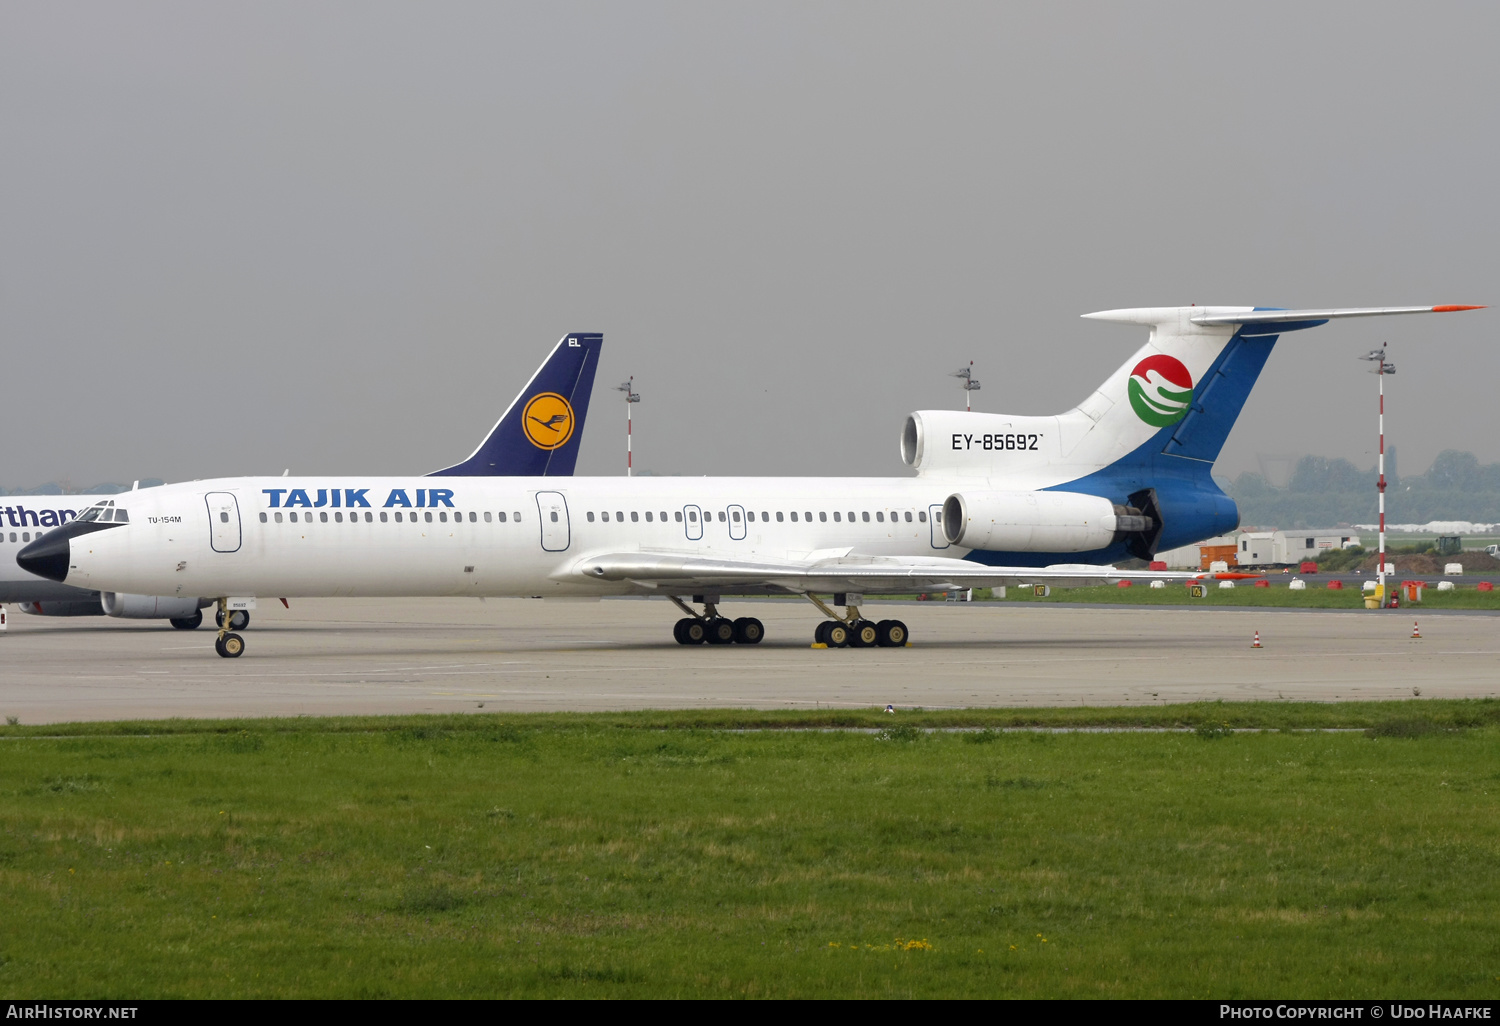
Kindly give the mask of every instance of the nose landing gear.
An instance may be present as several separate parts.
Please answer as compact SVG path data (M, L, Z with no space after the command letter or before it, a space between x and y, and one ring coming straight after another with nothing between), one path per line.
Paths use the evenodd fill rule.
M222 658L237 658L243 653L246 643L240 635L231 632L230 627L236 623L235 616L243 613L244 623L248 623L248 613L239 610L230 615L227 610L227 599L219 598L216 618L219 628L215 643L215 650Z

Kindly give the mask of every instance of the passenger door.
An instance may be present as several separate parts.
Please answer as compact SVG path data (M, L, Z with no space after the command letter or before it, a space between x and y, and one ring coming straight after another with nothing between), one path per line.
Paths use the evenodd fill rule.
M942 505L929 505L928 517L931 534L931 546L935 549L944 549L949 547L941 523Z
M570 543L570 526L565 497L560 492L550 491L541 491L535 494L541 526L541 546L545 551L558 552L568 550Z
M703 536L703 529L701 509L695 505L686 505L683 511L685 532L687 540L701 540Z
M241 547L241 526L237 500L233 493L225 492L209 492L205 496L211 528L211 546L213 551L225 553L237 552Z
M747 533L746 519L744 508L739 505L729 505L727 509L729 516L729 535L732 540L745 540Z

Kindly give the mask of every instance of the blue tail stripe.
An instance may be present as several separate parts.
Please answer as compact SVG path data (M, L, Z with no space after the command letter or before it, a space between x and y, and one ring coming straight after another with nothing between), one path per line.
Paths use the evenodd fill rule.
M571 333L565 336L473 454L462 462L428 476L572 476L575 467L604 336L600 333ZM560 396L565 402L544 398L547 419L532 417L540 426L527 431L528 410L537 396ZM533 437L543 438L548 433L565 432L565 441L552 447L533 441Z

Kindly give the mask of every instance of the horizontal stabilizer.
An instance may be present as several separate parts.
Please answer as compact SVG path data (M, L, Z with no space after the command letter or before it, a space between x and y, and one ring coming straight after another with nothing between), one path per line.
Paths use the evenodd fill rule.
M1310 310L1258 310L1229 314L1209 314L1189 318L1195 324L1253 324L1299 322L1315 320L1323 321L1344 318L1462 311L1486 308L1482 306L1458 305L1438 305L1367 308L1337 308Z

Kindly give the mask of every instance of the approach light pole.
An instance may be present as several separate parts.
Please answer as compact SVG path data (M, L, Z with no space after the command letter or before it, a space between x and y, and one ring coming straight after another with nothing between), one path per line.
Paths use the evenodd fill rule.
M961 369L951 375L962 380L961 386L965 393L966 412L972 412L971 405L971 393L980 389L981 385L979 381L972 378L973 361L970 361L969 366Z
M1378 526L1378 590L1382 609L1390 604L1385 585L1386 554L1385 505L1386 479L1384 473L1384 401L1383 376L1395 374L1395 365L1386 361L1386 348L1382 346L1359 359L1377 364L1370 372L1377 375L1379 398L1378 427L1379 431L1378 472L1377 480L1379 521Z
M633 375L626 381L615 388L624 394L627 417L627 477L633 477L632 430L631 405L640 402L641 396L633 391Z

